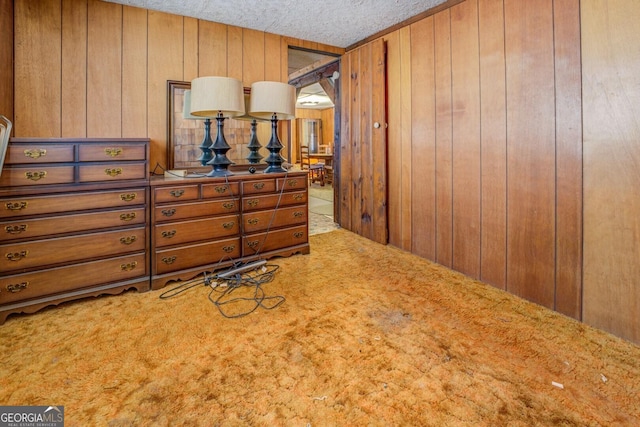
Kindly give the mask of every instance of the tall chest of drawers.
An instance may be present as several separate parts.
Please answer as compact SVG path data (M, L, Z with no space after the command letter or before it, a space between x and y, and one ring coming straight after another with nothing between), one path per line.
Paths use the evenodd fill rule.
M0 324L10 313L31 313L49 305L84 297L118 293L129 288L145 291L149 289L148 228L148 161L149 141L145 139L13 139L9 145L0 181Z
M171 281L191 279L204 272L211 272L234 263L309 252L308 234L307 175L305 171L288 173L264 174L237 173L224 178L152 178L151 183L152 289L160 289Z

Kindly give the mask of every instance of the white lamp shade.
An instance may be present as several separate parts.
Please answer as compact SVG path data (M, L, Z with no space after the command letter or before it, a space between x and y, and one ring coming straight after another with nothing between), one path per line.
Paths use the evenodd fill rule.
M192 115L202 117L215 117L220 113L226 117L234 117L245 113L244 96L243 86L241 81L237 79L226 77L202 77L192 80L191 85L190 103Z
M183 96L183 110L182 115L183 119L191 119L191 120L195 119L202 120L206 118L199 116L195 116L191 114L191 90L185 90Z
M252 84L251 91L249 114L257 118L266 119L270 119L275 112L279 120L289 120L295 118L295 111L296 91L295 87L286 83L271 81L260 81Z

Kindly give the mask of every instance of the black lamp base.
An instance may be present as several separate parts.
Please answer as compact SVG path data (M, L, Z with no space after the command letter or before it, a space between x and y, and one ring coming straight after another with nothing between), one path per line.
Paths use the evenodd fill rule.
M278 137L277 132L277 124L278 120L276 114L274 114L271 119L272 125L272 135L268 145L266 147L270 152L269 156L265 159L265 163L269 166L265 169L265 173L270 173L284 172L288 171L281 166L285 159L280 155L280 152L283 147Z
M217 177L233 175L233 172L229 171L228 166L234 163L226 157L226 152L231 148L226 141L223 131L224 117L221 112L216 116L217 124L217 135L216 140L210 147L213 154L213 158L205 164L212 166L213 170L206 175L209 177Z

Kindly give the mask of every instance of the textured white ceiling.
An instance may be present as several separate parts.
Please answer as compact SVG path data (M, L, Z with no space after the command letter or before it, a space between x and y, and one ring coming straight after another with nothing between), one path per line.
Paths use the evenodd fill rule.
M288 36L344 48L363 40L370 36L443 3L446 0L106 0L106 1L185 16Z

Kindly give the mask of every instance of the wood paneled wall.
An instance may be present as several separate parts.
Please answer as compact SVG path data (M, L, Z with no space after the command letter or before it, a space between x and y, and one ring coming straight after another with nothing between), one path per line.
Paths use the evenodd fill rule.
M582 246L582 168L580 34L579 0L542 0L530 3L517 0L468 0L385 36L388 48L389 170L389 227L390 243L572 317L581 318Z
M13 32L13 0L0 0L0 114L13 121Z
M15 98L13 115L16 137L149 137L151 141L151 170L157 162L166 167L167 107L167 80L189 81L198 76L211 75L231 76L242 80L246 87L259 80L287 81L287 48L291 45L341 54L343 49L273 34L95 0L14 0L15 31L13 35L15 50ZM7 90L6 75L2 73L2 90ZM4 55L7 47L3 44L0 52ZM8 8L2 5L3 15Z
M640 344L640 100L640 32L637 27L640 20L640 2L633 0L583 0L581 7L583 47L584 187L584 321Z

